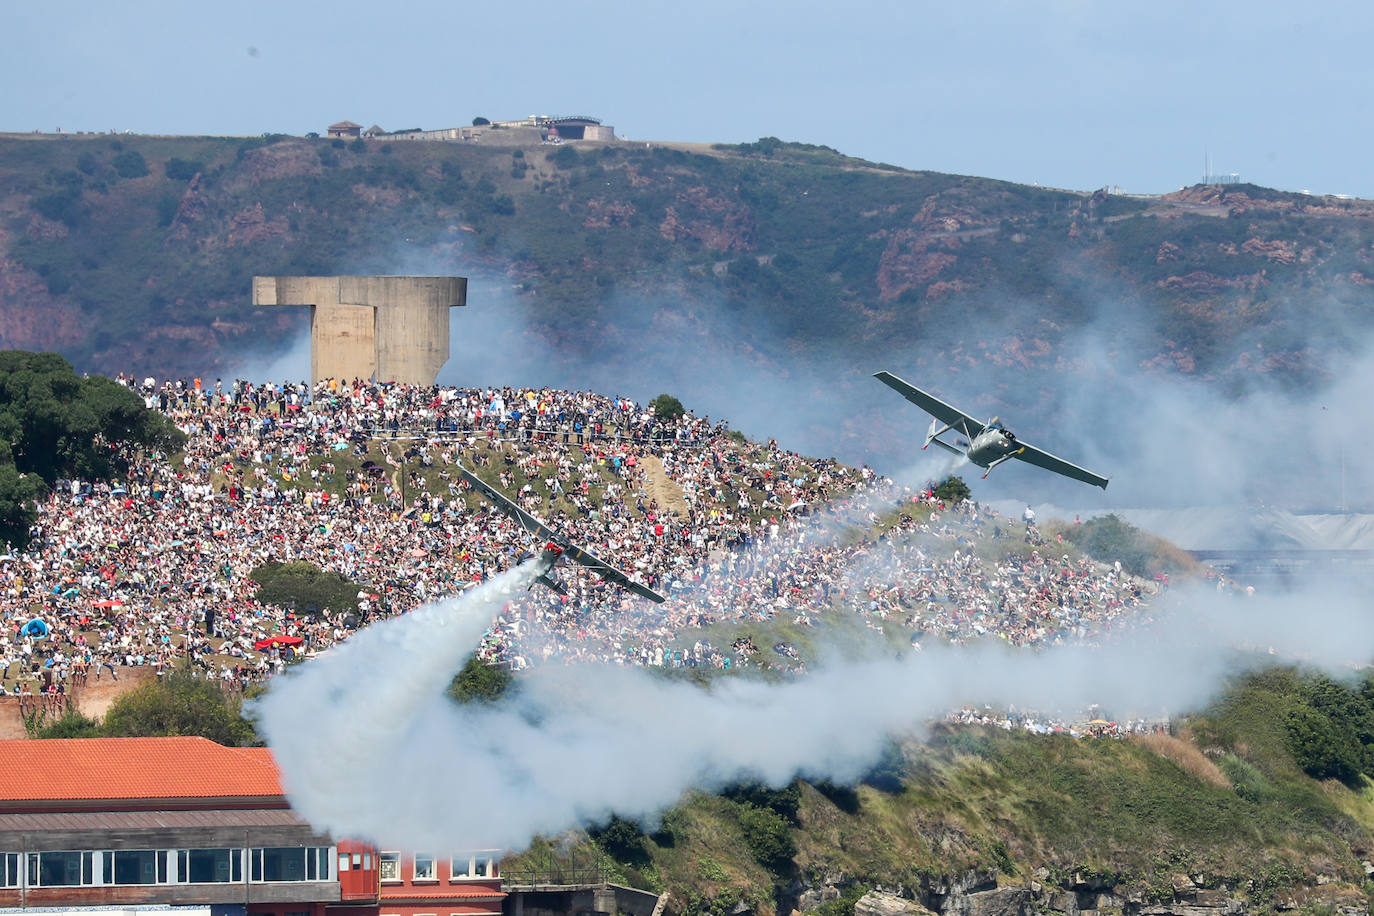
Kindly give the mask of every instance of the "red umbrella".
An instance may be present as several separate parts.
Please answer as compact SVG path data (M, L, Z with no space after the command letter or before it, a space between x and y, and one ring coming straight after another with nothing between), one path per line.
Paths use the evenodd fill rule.
M300 645L304 641L302 637L285 635L277 635L265 639L259 640L254 643L254 648L260 651L267 649L273 645L282 645L293 646Z

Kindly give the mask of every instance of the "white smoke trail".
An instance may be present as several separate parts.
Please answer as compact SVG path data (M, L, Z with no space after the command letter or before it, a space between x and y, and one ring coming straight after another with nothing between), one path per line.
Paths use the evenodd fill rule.
M491 707L455 705L441 695L446 683L477 643L498 604L529 582L526 566L458 598L378 625L277 680L256 709L295 808L318 829L390 845L425 849L522 848L535 836L601 820L610 814L651 819L692 787L713 788L744 778L780 785L799 774L851 782L873 763L888 733L919 731L926 722L960 706L986 704L1045 710L1079 710L1096 701L1120 716L1191 710L1219 690L1227 676L1268 650L1338 668L1367 658L1374 647L1374 625L1355 596L1327 593L1283 597L1282 602L1189 593L1166 619L1125 632L1109 645L1019 652L997 644L931 648L922 653L835 661L806 678L780 685L739 678L719 679L709 691L639 669L592 665L538 668L522 680L517 698Z

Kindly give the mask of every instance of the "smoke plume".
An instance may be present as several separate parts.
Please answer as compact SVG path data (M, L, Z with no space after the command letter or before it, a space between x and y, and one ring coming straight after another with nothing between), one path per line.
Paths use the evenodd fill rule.
M1196 709L1218 690L1228 676L1275 653L1339 671L1367 657L1374 644L1374 623L1351 596L1327 591L1275 600L1220 597L1204 590L1180 594L1164 609L1097 646L1062 646L1039 652L1011 649L997 642L895 653L888 644L857 657L825 659L811 675L778 685L741 677L717 679L708 690L643 669L596 665L538 667L523 678L515 696L492 706L455 704L442 693L501 605L532 576L528 564L458 597L376 625L280 677L254 711L277 758L292 805L319 830L410 849L524 848L533 837L604 820L611 813L651 821L691 788L713 789L744 778L779 786L798 775L852 783L876 760L887 734L915 732L952 709L986 704L1072 714L1095 702L1119 717L1154 717Z

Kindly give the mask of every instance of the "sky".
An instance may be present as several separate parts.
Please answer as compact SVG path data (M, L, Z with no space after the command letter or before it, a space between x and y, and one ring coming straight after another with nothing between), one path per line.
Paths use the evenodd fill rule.
M1374 125L1365 115L1365 88L1374 84L1374 7L1350 4L1222 0L1212 3L989 0L967 4L862 0L846 3L698 0L692 3L415 0L198 4L153 0L106 4L54 0L3 5L0 26L8 38L0 69L6 87L0 129L234 135L319 132L343 118L388 129L454 127L480 116L507 120L534 114L597 116L630 140L741 142L764 136L827 145L850 155L902 166L1074 189L1118 187L1127 192L1161 193L1199 182L1205 169L1271 187L1374 198L1374 174L1365 163Z

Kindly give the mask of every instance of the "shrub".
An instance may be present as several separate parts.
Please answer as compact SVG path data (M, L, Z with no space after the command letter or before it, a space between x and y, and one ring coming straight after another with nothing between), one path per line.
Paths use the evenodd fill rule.
M45 218L63 223L74 228L84 223L87 217L87 211L82 201L82 197L79 191L70 188L37 197L33 203L33 209Z
M166 175L169 179L187 181L193 178L197 174L203 171L203 163L195 160L182 159L174 157L168 160L164 166Z
M463 668L453 679L446 692L449 697L460 703L493 703L505 696L511 691L515 679L510 670L473 656L468 659Z
M656 397L651 401L650 406L654 411L656 416L666 421L674 421L684 416L686 411L680 400L674 396L664 393Z
M773 810L746 804L741 807L739 819L745 842L754 858L763 866L776 873L784 872L791 864L797 850L786 820Z
M756 782L739 783L728 787L721 791L720 795L739 804L769 810L790 823L796 824L801 800L800 784L795 780L786 786L776 790Z
M157 207L158 218L157 222L159 226L165 227L170 225L178 212L179 204L178 198L174 195L170 194L166 194L161 197L158 202Z
M239 715L238 705L213 682L195 678L183 672L173 672L160 680L147 683L119 697L111 706L101 726L102 734L111 737L201 736L226 746L244 746L257 743L257 737L250 723Z
M940 482L934 489L934 495L949 505L958 504L971 495L971 490L961 477L954 475L950 475Z
M114 156L112 164L117 174L122 178L133 179L147 176L150 172L143 155L135 150L125 150Z
M254 597L260 602L291 608L301 613L314 616L329 611L337 613L356 613L358 609L358 585L338 573L324 570L308 562L283 563L270 561L254 569L250 575L259 585Z
M625 820L613 814L605 825L588 828L588 835L600 846L603 851L618 861L634 865L648 864L649 857L645 842L645 835L638 823Z
M60 717L50 723L38 724L32 737L45 739L52 738L59 739L100 737L100 722L74 709L69 709Z
M553 155L549 157L549 161L556 167L562 169L569 169L574 168L579 164L581 160L577 150L570 146L564 145L559 148Z

